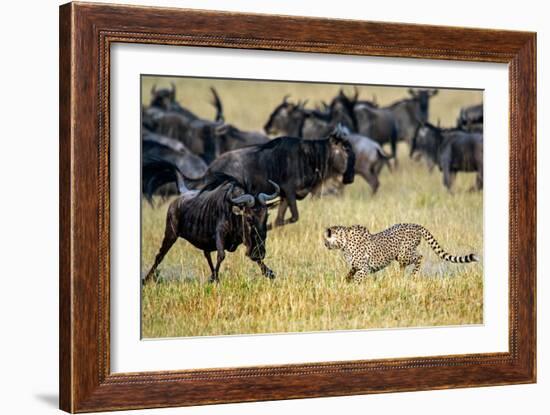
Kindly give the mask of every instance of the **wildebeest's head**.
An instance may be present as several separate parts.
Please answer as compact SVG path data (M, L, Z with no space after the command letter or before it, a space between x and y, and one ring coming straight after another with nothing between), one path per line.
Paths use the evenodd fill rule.
M441 129L427 122L425 123L420 123L416 130L411 143L410 152L411 157L417 152L424 154L434 161L437 160L439 150L443 137Z
M232 214L239 216L242 226L243 242L246 247L246 255L254 261L259 261L264 259L265 255L265 244L267 232L268 207L274 203L280 192L279 186L270 180L269 181L274 188L274 193L270 194L260 193L256 196L246 192L244 188L238 185L233 185L227 195L229 201L232 205Z
M306 102L300 102L296 104L288 101L288 95L283 98L282 103L277 106L273 111L264 127L266 134L289 134L289 126L301 123L304 117L302 111Z
M357 87L354 90L354 95L351 97L345 94L341 88L337 96L335 96L331 102L329 107L331 112L340 111L345 111L348 113L353 113L353 109L358 99L359 93Z
M412 98L418 102L419 107L419 113L415 115L419 121L424 122L428 121L429 113L429 99L434 96L438 93L438 89L423 89L417 90L409 89L408 91Z
M151 90L151 107L155 107L165 110L171 109L170 108L175 101L175 97L176 89L174 83L171 83L170 88L159 88L158 90L154 84Z
M353 182L355 173L355 154L353 151L351 144L345 137L350 133L346 128L339 124L331 133L328 138L330 151L329 162L334 172L343 175L343 184L349 184Z
M353 97L347 96L341 88L339 92L332 100L329 106L329 112L334 122L338 122L351 129L356 130L357 124L354 113L354 108L357 102L359 93L356 87Z

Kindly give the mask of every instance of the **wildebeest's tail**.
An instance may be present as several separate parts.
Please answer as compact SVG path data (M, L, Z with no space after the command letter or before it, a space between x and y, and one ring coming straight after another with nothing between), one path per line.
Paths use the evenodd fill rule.
M213 97L212 104L216 109L216 117L215 121L220 122L224 122L223 108L222 105L221 100L215 88L211 86L211 90Z
M148 202L152 204L152 195L162 186L169 183L175 183L179 194L186 192L191 188L198 187L203 178L197 179L192 179L185 177L176 164L164 159L149 157L144 157L142 163L142 192Z
M421 234L430 246L439 257L444 260L455 263L467 263L476 262L480 259L476 255L472 253L468 255L462 256L455 256L448 253L443 250L437 241L429 231L425 228L419 225Z

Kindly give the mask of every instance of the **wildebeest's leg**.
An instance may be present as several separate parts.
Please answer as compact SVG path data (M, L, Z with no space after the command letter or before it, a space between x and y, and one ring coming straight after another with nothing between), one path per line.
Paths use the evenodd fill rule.
M218 232L216 236L217 262L213 273L209 281L212 282L219 282L219 275L218 277L220 267L225 257L224 243L223 238Z
M297 204L296 197L293 191L286 194L288 195L287 196L288 203L291 213L291 217L283 222L286 224L297 222L299 218L299 213L297 208Z
M445 168L443 172L444 178L444 184L447 189L451 194L452 192L452 186L456 177L456 172L451 171L448 167L446 168Z
M164 238L161 246L156 256L155 261L153 265L148 273L142 282L148 282L153 278L155 270L158 266L177 239L177 235L174 228L171 226L171 222L168 221L165 232Z
M270 223L267 228L269 230L275 227L284 225L284 218L288 204L287 199L281 197L281 199L278 208L277 216L273 224Z
M260 268L263 275L268 278L270 279L274 279L276 276L276 274L269 268L268 268L262 260L257 260L259 261L256 261Z
M371 169L367 169L364 173L364 174L360 173L370 186L371 186L372 192L374 195L376 193L379 187L379 181L377 176L374 170L374 165Z
M210 267L211 275L209 279L210 281L213 277L215 269L213 264L210 251L203 251L203 253L205 257L207 260L209 267Z
M299 218L299 214L297 206L297 202L296 197L294 193L290 193L292 194L288 197L288 202L291 213L291 218L288 219L288 223L292 223L297 222Z
M391 153L393 157L394 161L394 164L395 168L398 168L397 149L397 139L396 137L392 137L390 140L391 149Z

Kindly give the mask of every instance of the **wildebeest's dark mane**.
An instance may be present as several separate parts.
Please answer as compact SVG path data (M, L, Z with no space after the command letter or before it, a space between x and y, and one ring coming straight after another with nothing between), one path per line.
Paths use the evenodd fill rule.
M273 139L265 143L256 146L256 151L261 152L259 151L270 149L277 149L283 151L287 151L294 150L295 143L303 141L299 138L286 136L282 136Z
M222 173L215 173L209 179L204 188L200 190L197 196L187 201L188 205L184 226L192 233L198 233L205 232L214 234L220 218L225 217L232 222L232 226L239 230L237 233L240 233L240 228L241 224L237 216L233 215L231 211L231 205L227 200L228 193L234 187L241 186L235 178L229 175Z

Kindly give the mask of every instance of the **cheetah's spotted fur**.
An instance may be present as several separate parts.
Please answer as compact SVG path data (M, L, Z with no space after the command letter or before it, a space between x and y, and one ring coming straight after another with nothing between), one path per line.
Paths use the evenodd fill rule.
M419 271L423 256L415 252L423 237L441 259L455 263L468 263L478 261L477 255L473 254L462 256L456 256L446 253L427 229L417 224L396 224L385 230L372 235L365 226L357 225L348 227L342 226L334 226L327 229L324 235L325 246L329 249L342 249L346 262L352 267L346 278L348 280L360 280L368 274L376 272L386 267L394 260L399 263L403 272L407 265L415 265L411 275L415 276Z

